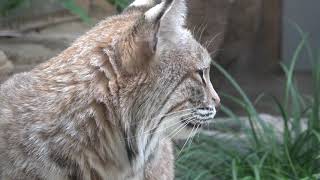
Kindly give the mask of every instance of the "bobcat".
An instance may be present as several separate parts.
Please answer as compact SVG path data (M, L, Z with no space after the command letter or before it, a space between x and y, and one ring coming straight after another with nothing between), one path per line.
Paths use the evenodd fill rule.
M154 0L135 0L122 14L106 19L77 40L67 49L57 56L28 72L15 75L0 86L0 176L2 180L39 180L44 179L53 180L68 179L115 180L134 179L157 180L170 180L174 178L172 138L185 138L195 134L199 126L212 120L216 113L216 107L220 100L209 79L210 56L206 50L195 40L190 32L184 26L187 7L185 0L164 0L158 3Z

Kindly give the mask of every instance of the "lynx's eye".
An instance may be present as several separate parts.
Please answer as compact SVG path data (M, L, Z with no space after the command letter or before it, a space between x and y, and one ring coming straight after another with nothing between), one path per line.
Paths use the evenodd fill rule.
M200 76L202 80L202 82L205 86L206 82L204 76L204 70L202 69L200 70L197 71L197 72Z

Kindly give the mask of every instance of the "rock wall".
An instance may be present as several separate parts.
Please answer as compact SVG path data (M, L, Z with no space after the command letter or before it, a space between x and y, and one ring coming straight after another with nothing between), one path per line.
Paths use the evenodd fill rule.
M190 0L189 6L190 6L188 26L192 29L193 27L197 27L195 32L196 36L203 44L207 45L206 42L209 42L208 49L219 63L227 67L236 64L240 68L247 66L252 56L261 19L262 0Z
M188 21L188 26L193 32L196 38L204 45L208 48L208 51L214 55L217 55L218 51L220 48L225 35L229 13L231 5L230 1L224 0L190 0L188 4L189 8Z

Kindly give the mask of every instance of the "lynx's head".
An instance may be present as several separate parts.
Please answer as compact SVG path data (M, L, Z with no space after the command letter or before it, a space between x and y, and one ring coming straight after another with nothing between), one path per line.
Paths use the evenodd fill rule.
M209 77L211 58L206 49L199 43L194 38L188 29L185 28L186 10L186 5L184 0L164 0L158 4L152 0L135 0L123 14L123 16L134 14L138 14L131 25L126 29L119 39L114 42L116 48L114 53L116 57L117 74L119 86L121 113L122 124L130 135L127 136L134 136L138 133L142 134L146 133L153 135L157 133L166 136L185 138L194 134L200 126L211 121L214 117L216 113L216 107L220 105L220 100L212 85Z

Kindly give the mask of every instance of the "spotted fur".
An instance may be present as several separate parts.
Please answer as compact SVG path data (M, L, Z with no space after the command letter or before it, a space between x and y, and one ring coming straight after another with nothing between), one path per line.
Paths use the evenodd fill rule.
M213 88L209 78L210 57L208 53L192 36L184 26L186 7L184 0L165 0L161 2L150 0L135 0L122 14L108 18L78 39L65 51L29 72L17 74L0 86L0 179L7 180L48 180L82 179L89 180L122 180L126 179L169 180L173 179L173 154L171 144L171 138L186 138L195 134L199 126L212 120L216 113L215 106L219 104L219 97Z

